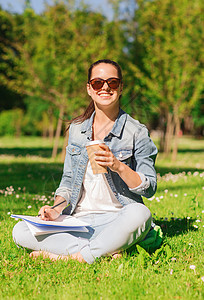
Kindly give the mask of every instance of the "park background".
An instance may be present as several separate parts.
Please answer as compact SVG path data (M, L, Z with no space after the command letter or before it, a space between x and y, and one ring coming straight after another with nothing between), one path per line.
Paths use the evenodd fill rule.
M118 299L168 299L202 299L204 278L203 259L203 237L204 157L203 52L203 1L199 0L154 0L58 1L30 1L0 1L0 205L2 212L0 219L2 231L0 236L1 274L2 281L0 297L7 299L19 297L23 299L29 297L35 299L39 296L43 299L91 298ZM70 262L70 267L60 262L53 264L49 262L30 261L25 250L16 248L11 235L15 220L9 218L11 213L35 214L43 203L52 204L54 191L58 186L62 172L65 149L67 142L66 128L69 120L81 114L90 101L86 94L87 71L91 63L102 58L113 59L121 65L124 77L124 89L121 105L125 111L148 127L151 136L159 150L156 166L158 177L158 189L155 197L143 200L153 213L155 223L161 226L164 233L164 244L159 250L151 254L138 247L134 251L111 263L109 259L102 259L90 266L80 265L76 262Z

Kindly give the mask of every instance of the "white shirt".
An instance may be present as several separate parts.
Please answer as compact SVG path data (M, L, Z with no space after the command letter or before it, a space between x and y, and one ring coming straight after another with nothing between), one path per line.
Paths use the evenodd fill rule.
M87 166L87 167L83 181L82 188L83 189L81 198L77 205L75 210L72 216L80 216L92 213L103 213L109 211L113 211L111 212L117 211L123 207L121 203L117 199L113 193L110 187L104 174L93 174L91 166L89 160Z

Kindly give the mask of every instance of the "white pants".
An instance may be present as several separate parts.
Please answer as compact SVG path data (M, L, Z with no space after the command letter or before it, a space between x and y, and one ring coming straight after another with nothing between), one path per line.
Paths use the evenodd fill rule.
M117 212L108 212L100 214L91 214L79 217L79 219L91 224L87 233L77 232L66 232L42 235L37 237L33 236L25 222L23 221L18 222L14 227L13 232L13 238L16 244L29 249L46 251L60 255L70 255L79 252L81 253L85 261L91 264L98 257L110 255L118 251L127 249L134 244L143 240L149 231L151 226L152 220L151 214L149 210L145 205L138 203L133 203L125 206Z

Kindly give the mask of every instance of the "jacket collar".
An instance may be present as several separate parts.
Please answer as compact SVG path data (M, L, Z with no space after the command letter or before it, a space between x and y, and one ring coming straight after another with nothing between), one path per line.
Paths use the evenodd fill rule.
M119 113L111 131L109 132L113 135L119 137L121 134L123 128L125 124L127 118L127 114L120 108Z
M120 136L125 123L127 118L127 113L125 113L120 107L119 113L116 119L112 129L110 132L113 135L118 137ZM89 119L85 120L82 124L81 129L81 133L85 133L87 135L91 137L92 135L92 128L93 120L95 115L95 111L94 111Z

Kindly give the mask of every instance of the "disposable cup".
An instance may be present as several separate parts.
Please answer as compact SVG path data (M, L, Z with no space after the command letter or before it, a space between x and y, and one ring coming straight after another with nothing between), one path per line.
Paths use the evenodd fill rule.
M108 173L107 171L107 167L102 166L98 164L95 160L95 152L102 150L99 144L105 144L104 141L100 140L93 140L95 141L91 141L86 144L86 147L88 155L92 169L94 175L95 174Z

